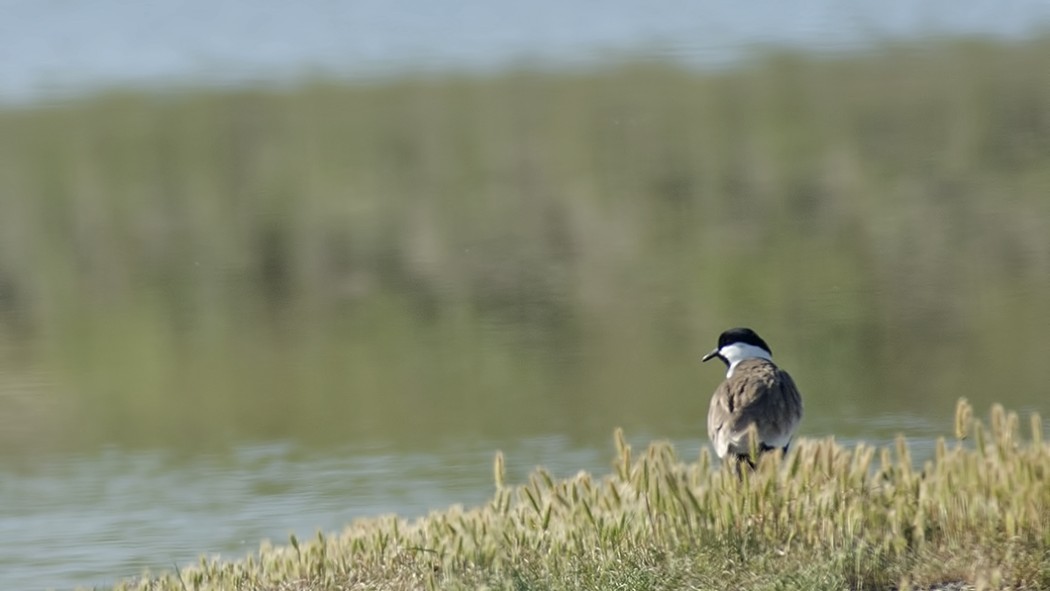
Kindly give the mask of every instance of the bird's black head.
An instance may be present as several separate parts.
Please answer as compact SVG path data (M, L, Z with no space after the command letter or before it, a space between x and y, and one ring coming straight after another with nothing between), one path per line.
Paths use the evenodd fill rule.
M763 349L771 354L771 349L765 341L755 332L751 328L740 327L727 330L719 336L718 349L734 343L742 343L752 345Z
M724 362L729 365L732 361L723 354L723 349L732 345L737 344L749 345L763 350L770 355L772 354L771 349L767 343L756 333L752 329L743 327L738 327L726 330L719 335L718 345L715 349L703 357L702 361L707 361L716 357L720 358Z

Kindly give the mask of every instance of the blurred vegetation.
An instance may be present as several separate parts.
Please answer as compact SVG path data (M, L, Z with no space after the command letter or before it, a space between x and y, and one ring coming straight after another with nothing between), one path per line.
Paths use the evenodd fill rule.
M146 576L117 586L121 590L308 589L757 589L870 590L893 589L1045 589L1050 583L1050 491L1044 481L1050 469L1050 449L1042 439L1042 421L1036 414L1023 424L1017 415L995 405L989 425L973 419L970 405L959 400L956 416L956 436L972 438L972 444L938 438L936 455L919 468L912 463L907 439L900 437L894 446L842 448L831 439L802 441L781 460L779 453L765 455L757 470L738 477L730 470L712 470L706 447L697 462L682 462L667 442L656 442L636 458L618 430L614 473L596 478L584 472L560 481L540 467L521 486L506 485L502 454L495 461L496 492L489 504L472 510L455 507L410 522L393 516L360 520L336 535L301 542L293 536L288 546L263 545L258 554L236 562L207 557L180 572Z
M1050 38L1011 45L971 41L928 42L838 58L773 53L731 71L703 72L643 61L589 72L520 71L492 76L448 76L353 84L319 81L291 90L112 92L79 101L0 111L0 438L26 445L58 441L207 441L231 436L382 437L394 432L421 443L446 434L496 434L533 425L601 436L613 425L701 424L716 376L703 375L695 361L725 327L747 323L760 331L806 391L808 408L858 417L896 402L917 415L964 394L981 403L997 399L1021 408L1045 404L1050 296Z

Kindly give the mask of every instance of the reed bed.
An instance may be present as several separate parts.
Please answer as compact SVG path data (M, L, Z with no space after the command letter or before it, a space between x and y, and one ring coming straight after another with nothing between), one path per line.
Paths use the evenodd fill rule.
M235 438L307 437L344 432L425 444L450 432L486 436L529 425L580 430L596 442L616 423L632 430L704 413L691 360L732 317L781 335L778 355L816 394L854 383L852 405L873 414L889 399L933 417L959 396L1021 408L1041 404L1050 375L1041 320L1050 317L1050 115L1050 36L1010 44L964 40L897 45L835 58L773 53L724 72L700 72L666 63L623 63L592 71L515 71L490 75L392 79L372 84L322 81L293 88L110 92L62 104L0 110L0 373L53 380L48 396L0 395L19 428L11 446L162 445L217 445L231 432ZM539 411L569 399L580 409L619 408L616 420L554 424ZM683 393L674 404L651 404L639 391ZM960 364L982 368L963 375Z
M958 401L955 438L938 440L934 457L917 467L911 459L908 442L902 437L893 446L878 448L863 444L847 448L830 439L800 441L785 457L767 455L754 472L739 475L714 465L706 447L695 462L683 462L669 443L655 442L638 455L617 430L613 472L600 478L583 472L563 480L538 467L522 485L505 482L505 458L497 452L494 464L495 494L484 507L455 507L412 521L390 516L356 521L340 534L274 546L264 544L259 553L239 561L202 558L198 565L121 584L118 589L184 590L251 589L293 590L378 588L613 589L1044 589L1050 587L1050 452L1038 414L1023 425L1017 414L994 405L988 423L973 419L969 403Z

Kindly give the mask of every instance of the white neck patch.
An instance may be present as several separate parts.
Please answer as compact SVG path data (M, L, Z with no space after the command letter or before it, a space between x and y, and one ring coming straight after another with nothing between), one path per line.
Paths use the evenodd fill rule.
M723 347L718 351L729 363L726 378L732 377L734 370L739 363L747 359L758 358L771 360L771 354L767 351L759 347L752 345L738 342Z

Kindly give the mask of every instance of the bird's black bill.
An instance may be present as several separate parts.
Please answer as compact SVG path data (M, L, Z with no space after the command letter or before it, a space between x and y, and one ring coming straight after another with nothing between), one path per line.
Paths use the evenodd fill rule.
M706 362L719 356L719 351L720 350L716 349L703 356L701 360L702 362Z

